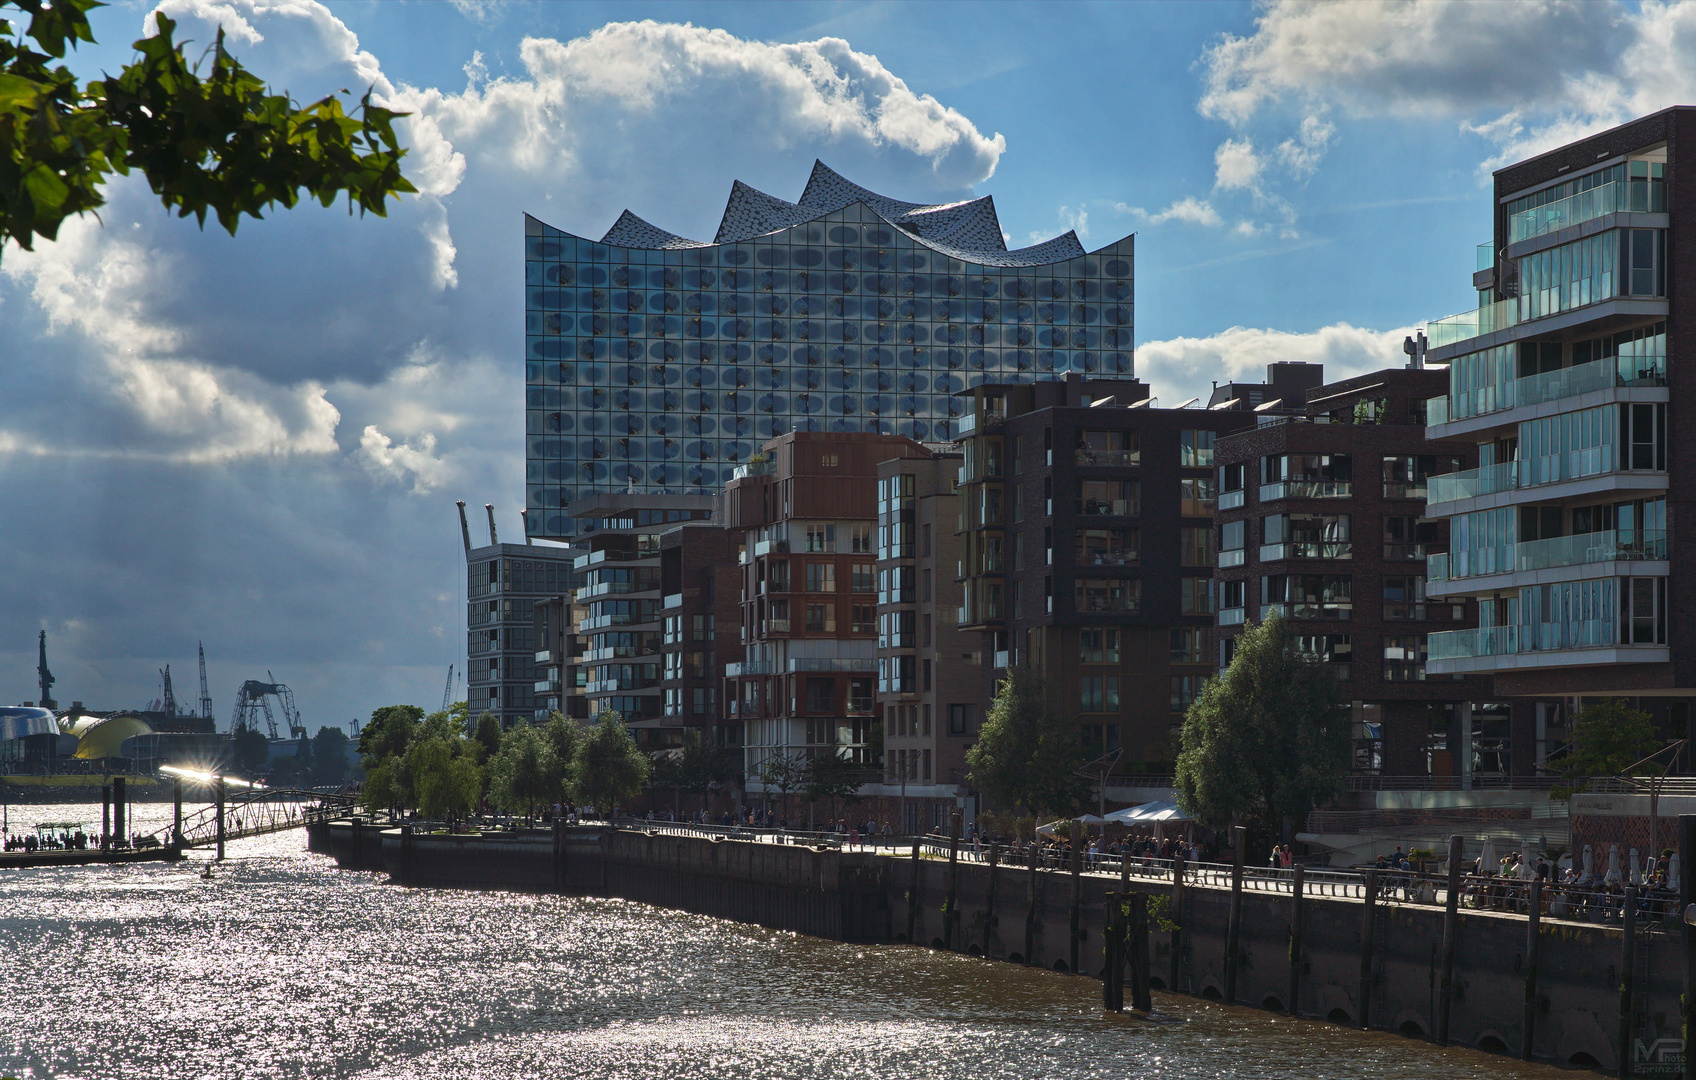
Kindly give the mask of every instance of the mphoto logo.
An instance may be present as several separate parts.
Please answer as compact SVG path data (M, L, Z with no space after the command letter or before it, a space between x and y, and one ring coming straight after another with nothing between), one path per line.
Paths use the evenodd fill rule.
M1633 1072L1640 1076L1681 1076L1683 1063L1682 1040L1674 1037L1664 1037L1648 1041L1636 1039L1632 1048Z

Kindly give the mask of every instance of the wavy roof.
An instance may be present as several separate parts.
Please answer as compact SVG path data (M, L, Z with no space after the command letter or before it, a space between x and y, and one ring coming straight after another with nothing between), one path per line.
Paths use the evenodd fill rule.
M930 247L946 255L974 263L999 266L1042 266L1086 254L1073 230L1024 249L1007 250L991 196L943 204L917 204L886 197L851 182L817 160L800 199L792 203L735 180L713 242L691 240L659 228L625 209L600 242L631 248L672 249L703 247L744 241L809 222L859 203Z

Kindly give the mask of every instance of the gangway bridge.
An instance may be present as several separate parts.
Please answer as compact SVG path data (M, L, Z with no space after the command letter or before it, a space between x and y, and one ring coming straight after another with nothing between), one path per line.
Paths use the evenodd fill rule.
M221 855L224 843L305 827L317 821L344 815L356 804L357 794L351 789L320 790L264 787L204 774L192 774L185 770L169 770L182 773L187 778L205 782L212 790L212 804L192 813L175 817L172 823L141 838L140 844L180 849L216 847ZM230 791L236 783L242 787Z

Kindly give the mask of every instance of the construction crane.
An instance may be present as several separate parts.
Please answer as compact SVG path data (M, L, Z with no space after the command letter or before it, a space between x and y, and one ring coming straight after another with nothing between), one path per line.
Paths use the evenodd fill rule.
M203 642L199 642L199 691L198 714L201 718L210 720L214 717L212 701L209 694Z
M262 683L256 680L247 680L240 686L232 722L232 731L245 727L257 731L259 716L263 715L270 740L280 739L278 726L272 711L269 698L276 697L291 739L304 738L305 731L295 707L292 692L287 685L276 683L271 673L267 670L268 683Z
M177 715L177 706L174 694L170 672L170 667L168 663L160 672L163 686L163 696L160 711L173 718Z
M451 704L450 700L453 684L453 666L451 662L448 668L447 677L441 709L442 712L447 712Z

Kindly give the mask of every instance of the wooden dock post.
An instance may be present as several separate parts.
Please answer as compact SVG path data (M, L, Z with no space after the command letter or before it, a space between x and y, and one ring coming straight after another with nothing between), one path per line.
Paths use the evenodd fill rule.
M1357 999L1359 1011L1359 1026L1363 1029L1370 1029L1370 1014L1374 967L1377 882L1377 870L1369 869L1363 872L1363 893L1360 966Z
M1028 849L1027 898L1027 911L1023 954L1026 965L1034 964L1035 933L1037 913L1037 864L1039 849L1034 839Z
M1540 917L1543 882L1539 879L1533 879L1530 888L1530 907L1527 926L1527 938L1525 950L1525 973L1520 1056L1522 1060L1532 1061L1536 1018L1539 1009L1537 983L1540 960Z
M1081 921L1081 853L1075 845L1070 849L1070 869L1072 881L1072 895L1070 909L1070 925L1069 970L1076 974L1079 969L1082 930Z
M172 844L180 848L184 843L184 837L182 831L182 816L183 794L182 779L179 777L174 780L173 791L173 817Z
M1436 1041L1441 1047L1449 1044L1450 1019L1454 995L1454 962L1458 932L1458 907L1463 839L1458 833L1450 836L1441 969Z
M1684 987L1682 998L1682 1080L1696 1080L1696 925L1691 925L1690 905L1696 902L1696 815L1679 815L1679 853L1680 858L1679 911L1681 921Z
M1237 987L1242 914L1242 898L1246 836L1246 826L1232 826L1233 859L1230 902L1227 933L1224 979L1224 1000L1226 1004L1235 1004Z
M102 850L110 847L112 839L111 822L111 787L108 783L101 787L102 810L101 841Z
M911 876L908 900L907 937L908 943L916 943L916 926L920 902L920 879L921 841L915 837L912 844L911 865Z
M222 861L225 857L226 827L226 795L225 782L222 777L218 777L214 782L216 822L216 861Z
M1637 888L1628 884L1623 892L1621 975L1618 1024L1619 1040L1618 1075L1623 1080L1633 1075L1633 1001L1636 958L1636 912Z
M1102 999L1104 1009L1111 1011L1123 1011L1123 976L1125 961L1125 951L1119 913L1125 895L1117 892L1107 892L1103 908L1103 943L1104 965L1102 975Z
M1299 1016L1299 1002L1304 962L1303 944L1304 884L1304 866L1297 862L1293 868L1290 926L1289 981L1287 1012L1292 1016Z
M1183 946L1184 896L1184 876L1186 860L1180 845L1179 854L1173 859L1173 878L1169 905L1173 927L1170 940L1169 975L1168 989L1175 993L1181 992L1180 983Z
M995 919L995 909L999 861L997 850L993 844L987 848L988 871L987 896L981 945L981 953L987 959L991 954L991 944Z
M116 843L128 847L128 826L126 810L126 780L120 776L113 778L113 830Z
M1120 939L1127 944L1120 946L1128 952L1131 972L1132 1008L1145 1013L1152 1010L1150 967L1150 952L1148 938L1148 894L1141 892L1131 892L1125 895L1128 899L1128 915L1122 916ZM1123 971L1121 966L1119 977L1120 987L1120 1008L1123 1008ZM1128 936L1126 930L1124 919L1128 919Z
M957 809L950 813L949 860L946 894L944 909L943 946L945 950L955 949L956 929L959 923L957 904L958 860L961 825L961 815Z

